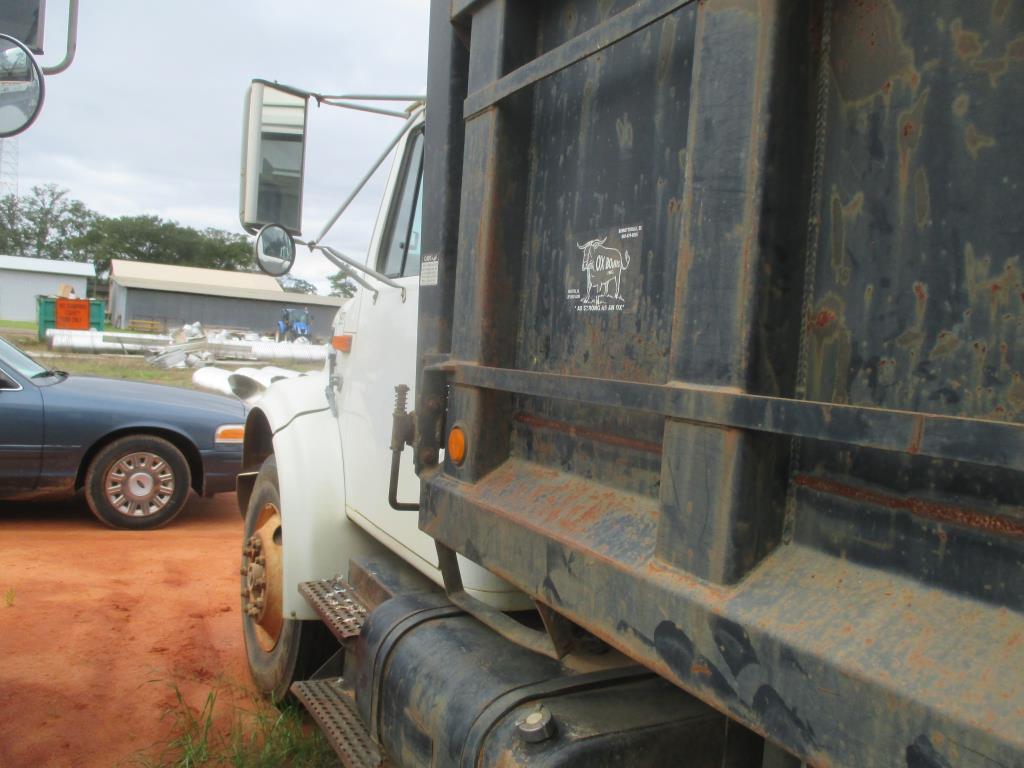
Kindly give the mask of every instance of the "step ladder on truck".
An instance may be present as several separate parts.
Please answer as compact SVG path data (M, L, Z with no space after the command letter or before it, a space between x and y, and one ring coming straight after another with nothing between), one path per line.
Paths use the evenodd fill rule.
M249 416L239 498L246 520L242 564L244 634L252 679L273 699L293 695L312 713L346 766L1024 766L1024 266L1021 261L1024 107L1024 5L1005 3L712 0L561 1L458 0L432 3L426 100L323 95L254 80L248 105L241 215L265 270L282 275L296 258L296 243L320 252L360 283L354 302L335 322L332 353L322 375L276 383ZM365 264L322 242L369 174L316 237L300 242L303 146L308 101L378 110L403 124L374 166L395 155Z

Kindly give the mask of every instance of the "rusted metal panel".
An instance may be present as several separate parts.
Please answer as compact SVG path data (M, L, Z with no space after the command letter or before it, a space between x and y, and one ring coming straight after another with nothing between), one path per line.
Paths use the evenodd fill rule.
M1024 14L1024 3L891 0L707 0L693 3L566 0L514 5L495 0L463 5L449 36L469 35L468 61L452 67L467 101L446 104L450 131L436 161L461 150L459 244L439 247L456 282L451 301L424 290L420 327L435 335L421 350L420 449L422 528L601 638L817 766L1012 766L1024 763L1024 265L1020 263L1024 201ZM458 422L468 436L465 464L434 464L446 429Z
M425 530L537 596L606 641L817 766L1017 765L1024 754L1024 732L1020 728L1024 699L1024 620L1020 612L923 584L920 580L861 565L798 543L779 548L736 588L711 585L654 557L657 505L628 494L604 491L583 479L525 462L510 461L475 486L435 477L430 502L421 519ZM936 757L933 763L915 762L920 754Z

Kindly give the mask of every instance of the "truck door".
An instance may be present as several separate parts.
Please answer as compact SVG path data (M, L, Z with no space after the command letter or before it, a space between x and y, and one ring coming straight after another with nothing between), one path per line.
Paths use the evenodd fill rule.
M363 526L383 533L393 541L436 567L436 554L432 541L417 531L417 512L391 510L387 500L391 455L389 450L395 383L414 385L421 238L423 131L418 129L406 141L403 158L389 187L391 192L386 197L391 203L375 252L374 268L405 287L405 297L399 289L383 287L374 302L370 294L361 290L353 344L340 414L345 468L347 513ZM414 502L419 498L419 484L414 472L411 448L407 450L402 462L398 498Z

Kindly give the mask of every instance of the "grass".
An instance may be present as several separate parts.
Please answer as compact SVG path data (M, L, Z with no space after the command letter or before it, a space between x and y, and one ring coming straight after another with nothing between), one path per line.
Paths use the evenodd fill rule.
M5 607L9 608L14 606L15 598L15 588L8 588L4 594L4 601Z
M0 329L5 330L26 330L34 333L37 332L38 325L36 321L29 321L7 320L0 319Z
M191 388L193 369L168 369L152 365L146 362L143 356L88 355L54 353L44 356L37 356L37 360L49 368L62 370L75 375L101 376L118 379L142 381ZM37 354L35 350L26 350L30 354Z
M229 708L230 726L226 732L221 724L224 719L218 709L218 690L209 691L201 708L197 709L187 704L178 688L174 686L176 705L166 713L173 721L173 737L154 760L140 757L140 764L149 768L194 768L220 766L236 768L272 768L279 766L294 768L325 768L337 765L337 759L321 733L304 722L302 712L294 708L275 709L250 693L253 709Z

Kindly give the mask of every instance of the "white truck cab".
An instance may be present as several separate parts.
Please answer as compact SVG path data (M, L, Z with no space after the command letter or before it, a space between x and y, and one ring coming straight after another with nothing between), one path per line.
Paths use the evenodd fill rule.
M389 549L436 583L443 584L434 540L419 530L415 508L396 509L388 502L392 454L390 444L396 385L409 385L409 398L414 399L417 313L419 288L424 105L412 101L404 127L393 144L393 161L364 265L320 244L323 233L310 245L341 266L361 285L352 300L336 316L329 360L320 374L276 382L253 408L248 417L238 500L246 522L241 566L246 649L255 682L266 693L280 699L292 681L305 675L325 635L314 611L298 591L299 584L343 575L351 557ZM291 267L301 214L301 185L306 96L301 91L256 80L250 90L243 155L241 219L250 232L258 231L256 254L270 273ZM466 560L461 565L464 585L469 593L502 611L526 605L524 595L483 569ZM420 495L411 449L406 445L398 473L397 507L414 507ZM268 221L267 212L288 226Z

